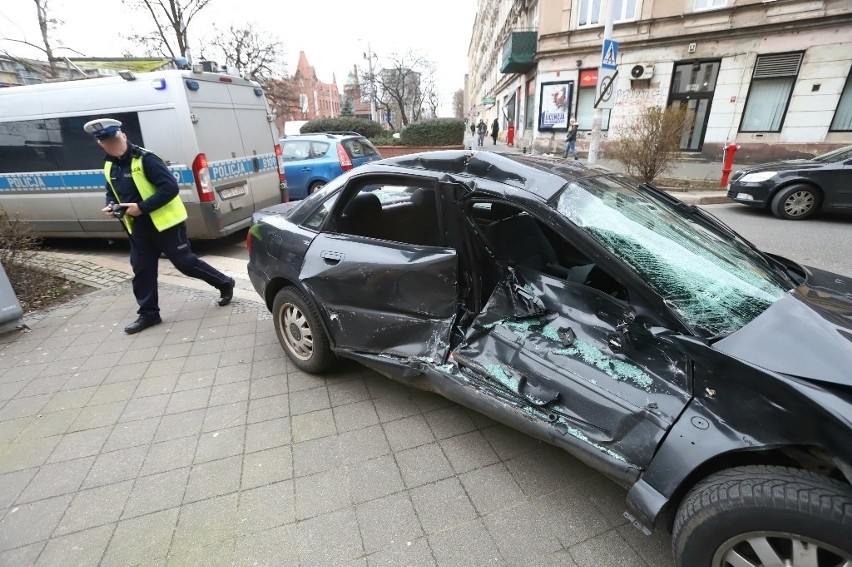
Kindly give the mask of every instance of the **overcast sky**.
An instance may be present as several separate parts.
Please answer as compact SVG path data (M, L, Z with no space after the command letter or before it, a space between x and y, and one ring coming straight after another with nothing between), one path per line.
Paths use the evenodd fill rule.
M430 0L415 3L410 0L311 0L300 2L284 0L213 0L189 26L189 43L197 60L197 43L210 33L214 24L220 28L251 23L258 29L279 37L284 45L284 61L290 74L295 71L300 49L305 51L320 80L330 82L334 72L341 90L348 72L354 64L363 62L361 55L369 41L371 49L381 57L411 49L425 54L436 63L442 100L442 116L451 115L451 92L463 88L464 75L467 71L467 53L477 0ZM49 0L53 16L63 22L52 34L53 46L66 46L91 57L115 57L134 47L121 36L148 31L148 16L126 9L120 0L102 0L90 3L79 0ZM41 44L34 0L3 0L0 5L0 35ZM1 47L20 56L43 58L43 54L19 44L3 42ZM56 55L75 55L67 50L57 50Z

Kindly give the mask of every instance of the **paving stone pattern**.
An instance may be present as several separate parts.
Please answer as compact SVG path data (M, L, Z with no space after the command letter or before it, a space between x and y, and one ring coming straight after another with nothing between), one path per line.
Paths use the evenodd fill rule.
M211 293L160 285L164 324L129 337L121 329L135 317L135 302L125 282L28 319L32 331L0 336L0 565L112 566L213 565L448 565L671 566L669 536L645 537L622 518L625 491L566 454L435 395L406 388L356 364L345 363L323 376L306 375L287 363L264 305L242 300L220 309Z

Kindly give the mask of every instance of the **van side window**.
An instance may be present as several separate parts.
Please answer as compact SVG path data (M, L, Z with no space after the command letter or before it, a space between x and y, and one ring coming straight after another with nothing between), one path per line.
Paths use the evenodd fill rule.
M103 168L104 152L91 137L83 131L83 124L102 115L86 115L82 116L7 122L0 122L0 173L83 170ZM122 121L122 129L133 143L144 146L137 113L112 113L107 116Z

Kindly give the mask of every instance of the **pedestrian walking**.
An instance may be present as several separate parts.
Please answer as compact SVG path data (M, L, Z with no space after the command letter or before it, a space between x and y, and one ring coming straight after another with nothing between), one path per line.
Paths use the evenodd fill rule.
M491 136L493 140L493 145L496 145L497 139L499 132L499 123L497 118L495 118L492 123L491 128Z
M578 154L575 146L578 129L575 119L571 118L569 122L569 127L566 139L566 146L563 154L563 158L567 158L569 151L573 155L575 160L578 160Z
M130 243L130 260L134 275L131 285L139 307L137 320L125 327L125 333L133 334L162 322L158 305L157 272L159 255L163 253L182 274L204 281L221 292L217 303L223 307L232 300L235 281L209 265L192 252L187 236L186 225L187 212L179 196L179 187L176 180L164 162L155 154L130 142L121 130L122 123L114 119L102 118L85 123L83 131L94 136L105 153L106 205L101 211L108 216L118 216L128 232ZM121 208L114 214L113 207L116 203Z
M482 118L477 125L476 129L478 137L478 146L482 147L484 145L484 141L487 131L487 126Z
M475 134L476 125L475 124L473 120L472 119L470 126L471 136L473 137Z

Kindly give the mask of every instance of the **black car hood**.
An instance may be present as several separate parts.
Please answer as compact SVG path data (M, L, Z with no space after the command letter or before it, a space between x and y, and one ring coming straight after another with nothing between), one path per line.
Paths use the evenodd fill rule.
M793 290L744 327L714 344L718 351L769 370L812 380L852 386L852 279L810 267L807 282Z
M825 165L825 164L806 159L788 160L761 164L744 168L740 171L750 173L764 171L780 171L819 169Z

